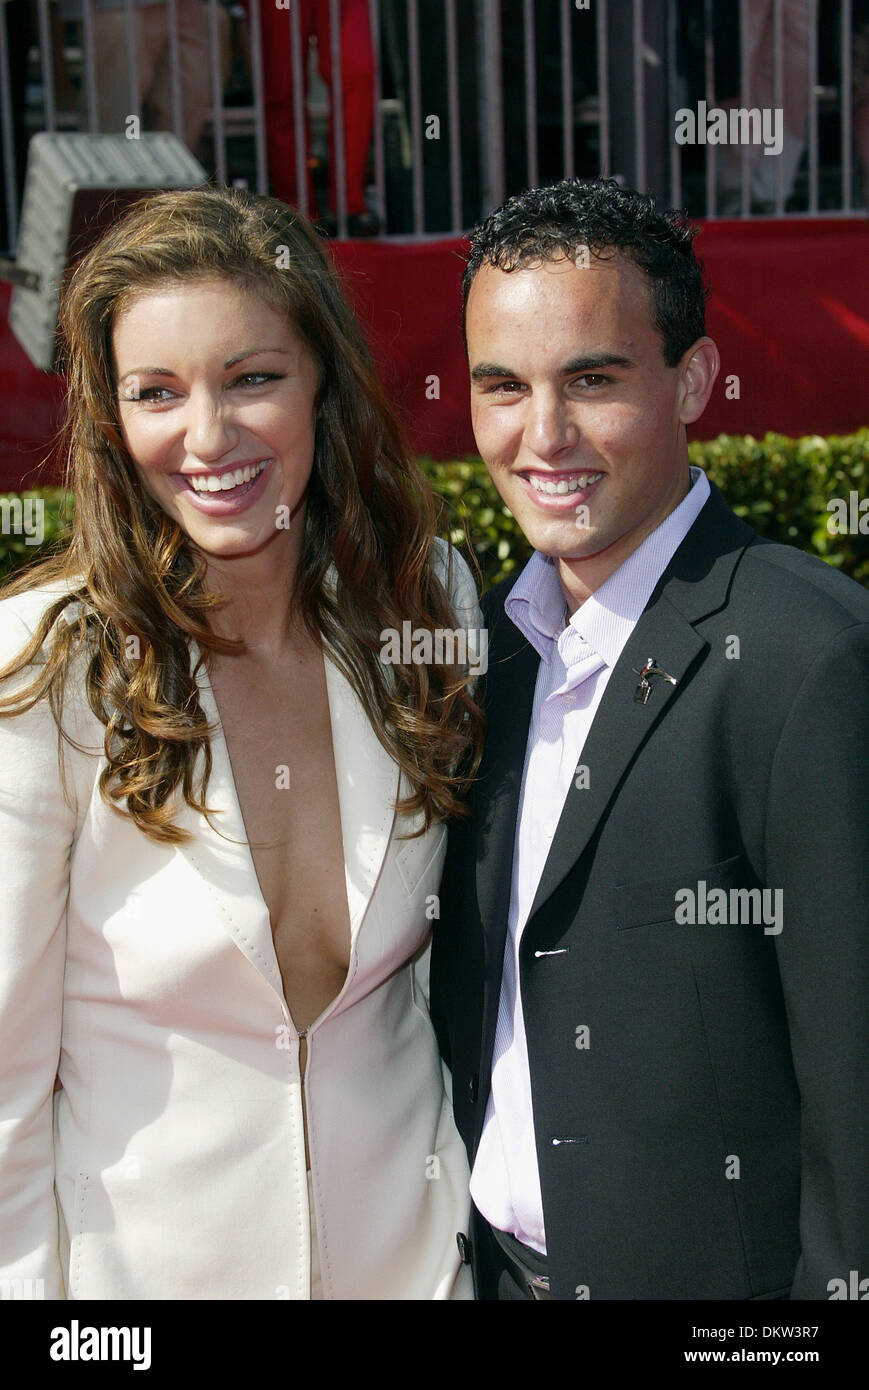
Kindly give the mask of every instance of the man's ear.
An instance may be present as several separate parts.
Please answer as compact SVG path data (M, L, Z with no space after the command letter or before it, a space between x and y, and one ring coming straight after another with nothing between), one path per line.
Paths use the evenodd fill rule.
M680 380L681 392L679 419L684 425L695 421L702 415L710 396L720 369L720 358L716 344L708 336L697 340L687 351L682 359Z

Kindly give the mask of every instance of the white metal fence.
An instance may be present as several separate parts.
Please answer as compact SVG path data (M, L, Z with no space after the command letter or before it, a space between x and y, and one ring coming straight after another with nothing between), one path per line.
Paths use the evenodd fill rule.
M321 214L332 215L339 236L355 230L347 196L347 135L359 119L371 120L365 198L384 235L416 238L465 230L512 191L565 176L613 175L699 217L847 213L865 204L869 175L869 7L861 0L244 0L69 0L0 0L0 153L2 160L0 248L15 253L26 142L37 130L127 131L170 127L194 149L217 183L241 183L266 193L275 187L268 152L280 106L269 89L263 44L278 45L290 80L284 104L292 109L291 151L299 207L309 212L309 164L313 159ZM341 33L351 9L364 8L373 56L369 82L349 95L342 76L353 55ZM328 18L332 83L318 82L316 56L305 39ZM159 66L160 100L154 96L154 33L167 35ZM324 174L333 165L334 207L328 210Z

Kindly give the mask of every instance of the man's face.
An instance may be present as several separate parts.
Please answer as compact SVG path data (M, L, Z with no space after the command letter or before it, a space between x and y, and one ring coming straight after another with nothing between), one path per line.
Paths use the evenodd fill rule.
M500 494L534 548L561 561L562 580L567 569L590 593L621 564L685 496L690 483L684 422L700 414L692 388L692 348L676 368L665 365L660 335L652 321L651 297L645 274L629 258L613 253L609 259L592 258L588 267L567 260L544 262L508 273L485 264L475 276L467 302L466 326L471 380L472 421L477 444Z

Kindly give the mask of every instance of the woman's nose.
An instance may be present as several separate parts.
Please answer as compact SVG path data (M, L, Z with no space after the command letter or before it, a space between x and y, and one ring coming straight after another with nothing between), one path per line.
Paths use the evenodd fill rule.
M203 461L217 460L237 446L238 432L233 417L232 407L218 395L207 392L191 393L187 408L188 419L185 437L185 445L188 453Z

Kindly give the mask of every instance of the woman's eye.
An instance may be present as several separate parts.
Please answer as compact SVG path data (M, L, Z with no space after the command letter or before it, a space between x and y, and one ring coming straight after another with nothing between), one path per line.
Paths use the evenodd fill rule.
M245 383L255 385L260 385L268 381L272 381L280 379L280 374L264 372L258 373L246 373L236 379L233 384L240 384Z
M138 402L164 403L176 395L170 388L162 386L151 386L139 390L131 385L122 390L121 401ZM250 372L239 375L229 383L230 388L256 388L268 382L281 379L280 374L264 372Z
M172 394L167 387L153 386L142 389L128 388L121 394L121 400L130 402L143 401L161 400Z

